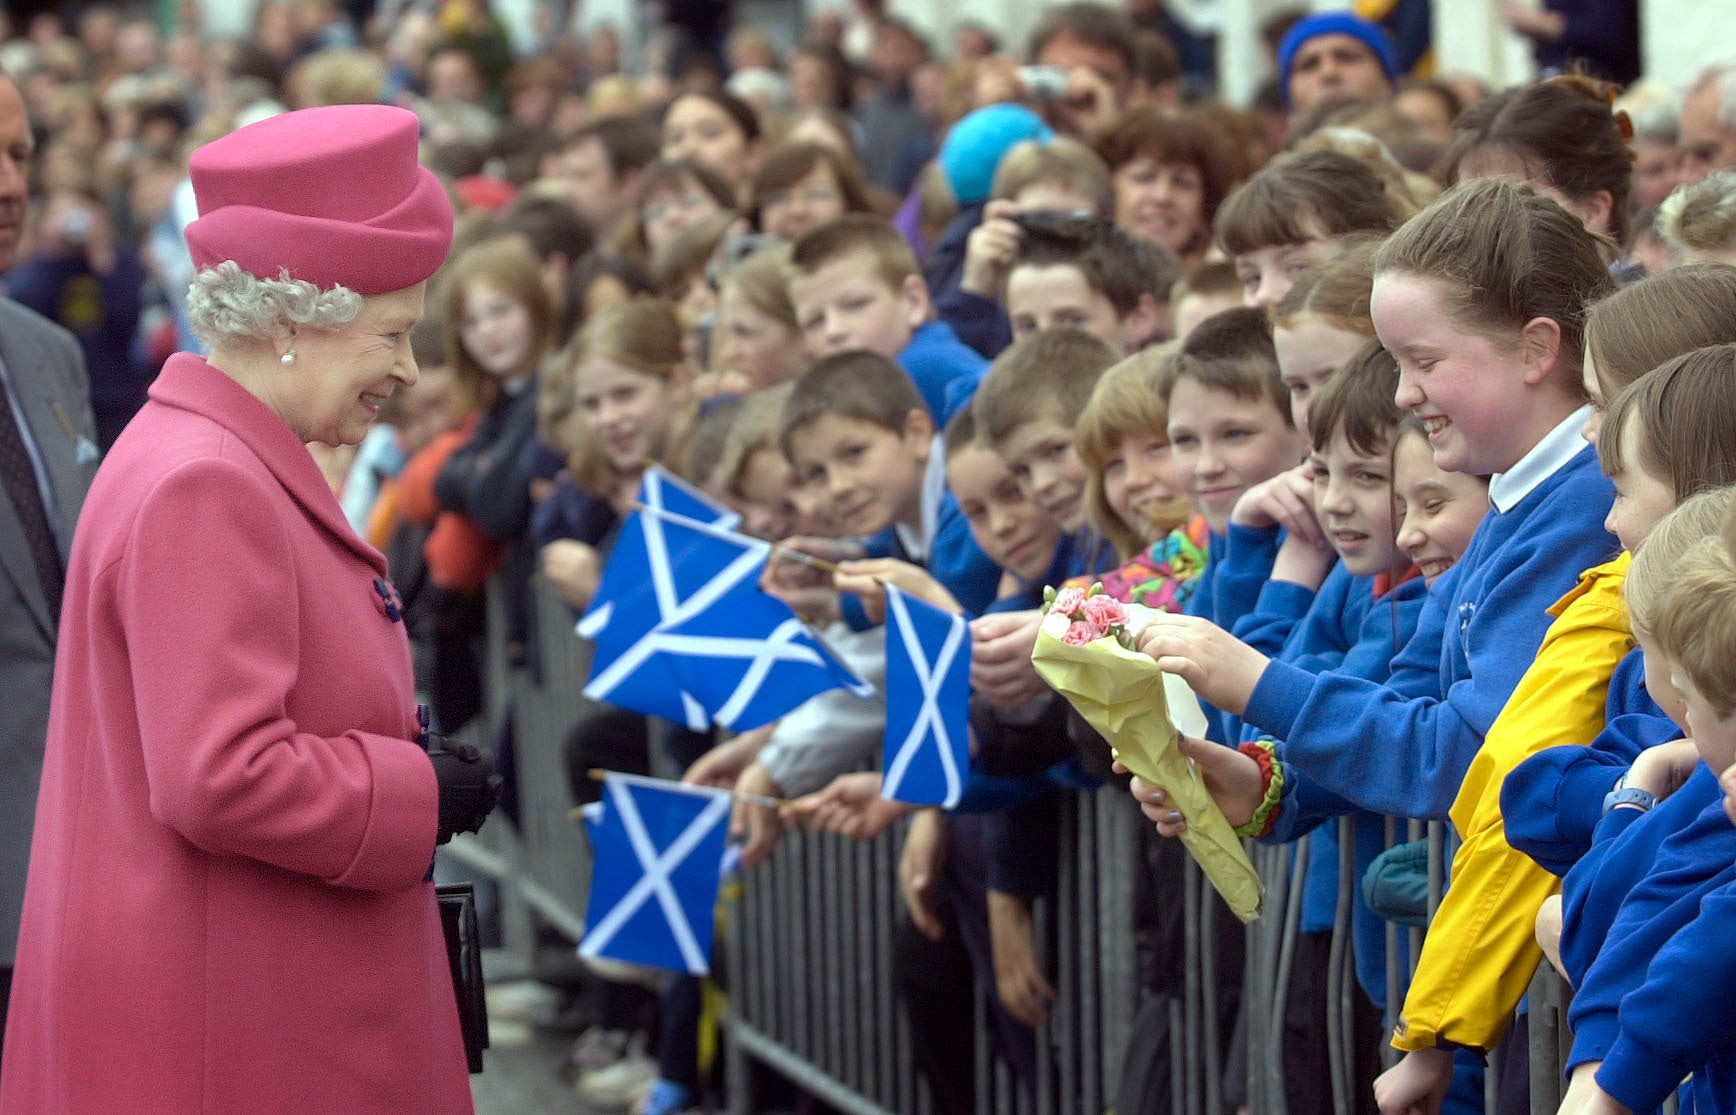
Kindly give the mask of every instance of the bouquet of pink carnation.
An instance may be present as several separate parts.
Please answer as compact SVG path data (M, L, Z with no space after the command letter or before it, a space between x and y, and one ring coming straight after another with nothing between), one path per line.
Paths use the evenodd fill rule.
M1069 621L1062 637L1068 646L1084 646L1099 639L1113 637L1123 647L1133 650L1133 640L1127 629L1129 614L1125 605L1117 599L1104 593L1102 583L1093 583L1087 591L1071 586L1058 591L1052 587L1045 588L1045 610L1049 616L1061 615Z
M1258 915L1262 898L1260 880L1234 831L1208 793L1196 768L1177 748L1178 731L1200 738L1207 726L1196 696L1179 677L1162 673L1152 658L1135 650L1135 638L1155 612L1138 604L1125 605L1094 584L1087 591L1074 587L1044 590L1047 607L1031 656L1037 673L1107 740L1120 763L1150 784L1163 786L1188 823L1180 839L1239 918L1245 921Z

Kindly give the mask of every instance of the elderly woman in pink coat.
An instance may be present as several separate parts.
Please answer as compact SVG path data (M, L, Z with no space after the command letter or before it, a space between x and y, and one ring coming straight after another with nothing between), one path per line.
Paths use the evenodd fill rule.
M191 1113L398 1115L471 1111L465 1053L429 866L437 844L481 825L500 793L492 762L473 748L420 737L408 646L382 556L354 534L305 445L358 443L386 398L418 377L408 338L451 241L452 211L442 188L417 162L417 120L398 108L356 106L295 112L245 128L194 153L190 170L201 216L187 230L196 269L188 310L211 356L175 355L98 472L72 549L47 747L0 1082L4 1115Z

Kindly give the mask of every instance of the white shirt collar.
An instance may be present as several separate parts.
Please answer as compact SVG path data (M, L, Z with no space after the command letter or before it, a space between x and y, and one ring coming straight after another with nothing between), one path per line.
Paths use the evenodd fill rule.
M924 474L920 510L920 526L914 529L902 523L893 524L901 546L914 562L925 563L937 530L940 505L946 494L945 452L942 439L938 434L931 444L931 450Z
M1587 444L1581 431L1592 409L1588 405L1580 408L1561 422L1546 435L1510 469L1492 476L1489 487L1490 503L1498 513L1504 513L1516 506L1538 486L1573 459Z

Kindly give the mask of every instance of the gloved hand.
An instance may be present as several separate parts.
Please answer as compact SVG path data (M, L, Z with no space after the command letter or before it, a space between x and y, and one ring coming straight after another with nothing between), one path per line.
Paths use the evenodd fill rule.
M458 832L478 832L499 801L503 787L502 777L497 773L494 759L473 745L435 735L429 737L429 757L434 767L439 789L438 825L437 844L445 844Z

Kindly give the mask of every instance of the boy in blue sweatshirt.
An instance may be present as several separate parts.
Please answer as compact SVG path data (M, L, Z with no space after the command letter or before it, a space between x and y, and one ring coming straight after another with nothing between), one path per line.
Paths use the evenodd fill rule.
M1294 823L1364 809L1394 816L1445 819L1472 756L1525 670L1552 620L1546 609L1573 585L1578 572L1610 557L1615 543L1601 523L1613 494L1580 430L1586 420L1581 372L1583 305L1610 286L1596 241L1573 215L1549 199L1506 182L1480 181L1457 186L1395 233L1377 252L1371 313L1378 334L1401 368L1397 402L1418 415L1442 470L1493 475L1489 493L1492 506L1461 560L1434 585L1414 635L1395 659L1384 684L1340 673L1316 674L1262 655L1200 619L1161 617L1142 633L1140 647L1211 702L1234 712L1281 743L1276 780L1249 756L1185 743L1183 749L1200 761L1231 823L1255 822L1257 830L1295 811ZM1159 829L1179 832L1181 819L1158 792L1135 785Z
M888 222L867 214L848 214L812 230L792 245L789 291L808 354L815 360L860 349L895 360L915 384L934 430L940 429L968 401L987 370L987 361L957 339L950 327L934 318L926 286L909 245ZM999 572L972 540L955 502L941 485L930 537L922 557L973 615L995 598ZM846 616L857 627L864 622L858 612Z
M1209 528L1208 565L1188 606L1188 613L1230 629L1250 613L1273 572L1282 536L1276 526L1245 529L1232 524L1232 514L1243 502L1302 497L1289 493L1285 478L1309 451L1308 439L1296 428L1288 390L1279 372L1269 321L1263 311L1244 307L1221 312L1200 323L1183 343L1176 371L1166 393L1170 450L1180 485ZM1214 739L1229 743L1239 737L1239 727L1215 709L1208 713Z
M1736 560L1716 535L1692 543L1675 564L1653 613L1635 625L1655 666L1653 688L1692 736L1692 744L1668 744L1644 754L1608 796L1593 848L1564 881L1560 958L1578 988L1570 1015L1574 1031L1569 1090L1561 1111L1574 1113L1653 1109L1690 1073L1696 1111L1702 1114L1736 1112L1736 1010L1730 1001L1729 920L1736 894L1736 832L1725 813L1716 773L1736 761ZM1686 782L1671 795L1668 791L1686 772Z

